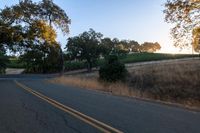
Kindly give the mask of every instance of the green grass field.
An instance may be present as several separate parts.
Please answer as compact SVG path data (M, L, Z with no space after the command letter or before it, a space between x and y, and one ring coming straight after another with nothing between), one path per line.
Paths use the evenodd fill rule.
M122 56L119 57L121 62L126 63L133 63L138 62L153 61L164 60L173 59L188 58L193 57L197 57L200 55L183 54L169 54L153 53L133 53L135 54L130 54ZM73 70L82 69L87 68L87 64L83 61L79 62L77 61L75 62L65 62L66 71ZM105 59L100 59L102 60L98 60L96 65L95 63L94 67L95 66L99 66L103 64L104 60Z
M172 59L188 58L191 57L198 57L199 55L181 54L170 54L152 53L133 53L135 54L130 54L121 56L119 57L121 61L121 62L126 63L142 62L149 61L163 60ZM75 61L69 62L71 61L66 61L65 64L65 70L67 71L81 69L87 68L87 64L83 61ZM10 60L8 64L7 62L7 68L24 68L24 64L20 62L19 61L17 58L12 58L8 59ZM95 65L94 63L94 67L102 65L104 61L104 59L99 59Z
M170 54L154 53L136 53L134 54L129 54L125 56L121 57L120 56L120 60L124 63L131 63L138 62L153 61L161 60L174 59L186 58L193 57L198 57L198 55L186 54Z

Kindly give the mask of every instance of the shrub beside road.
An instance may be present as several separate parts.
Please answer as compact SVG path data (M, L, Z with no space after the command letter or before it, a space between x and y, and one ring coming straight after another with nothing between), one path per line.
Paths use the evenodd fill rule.
M182 104L182 105L187 106L196 107L200 107L200 77L200 59L189 59L191 60L169 61L152 64L148 64L142 65L138 67L132 66L128 67L129 76L126 78L125 82L120 82L110 83L99 81L99 77L98 72L88 73L82 73L74 75L53 79L51 82L58 83L75 86L88 89L97 90L108 92L117 95L132 97L144 98L164 101Z

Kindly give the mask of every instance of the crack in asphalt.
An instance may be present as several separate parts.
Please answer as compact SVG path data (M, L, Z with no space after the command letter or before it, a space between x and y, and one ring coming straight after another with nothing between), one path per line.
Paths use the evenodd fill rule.
M18 133L16 131L9 126L7 125L5 125L6 132L7 131L10 133Z
M64 120L66 126L78 133L84 133L80 131L74 127L70 125L68 121L65 116L66 115L62 115L62 119Z
M36 110L33 108L32 108L24 103L22 101L22 107L26 110L30 112L34 113L35 117L35 118L39 123L42 127L46 128L50 128L49 127L47 122L43 120L44 119L40 117L40 113ZM41 114L41 116L42 116L42 115Z
M35 118L39 123L41 126L47 129L51 130L51 132L56 133L56 131L55 127L49 125L44 119L48 119L45 115L45 118L44 115L39 114L41 113L37 111L39 110L37 110L31 107L27 104L22 101L24 100L21 100L22 108L23 108L28 111L34 114ZM63 121L66 127L70 128L71 129L77 133L83 133L83 132L79 130L75 127L72 125L70 125L70 124L65 116L65 114L61 115L56 111L52 111L62 118L63 120ZM15 133L17 132L13 132L11 133ZM42 116L43 116L43 118L41 117Z

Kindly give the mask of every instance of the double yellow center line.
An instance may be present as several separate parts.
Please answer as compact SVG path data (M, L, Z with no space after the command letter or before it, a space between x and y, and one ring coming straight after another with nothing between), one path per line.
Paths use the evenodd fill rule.
M71 108L56 101L36 91L15 80L14 82L20 87L28 92L45 101L55 107L75 117L78 119L79 119L88 124L96 128L100 131L104 133L123 133L123 132L110 126L95 119L80 112Z

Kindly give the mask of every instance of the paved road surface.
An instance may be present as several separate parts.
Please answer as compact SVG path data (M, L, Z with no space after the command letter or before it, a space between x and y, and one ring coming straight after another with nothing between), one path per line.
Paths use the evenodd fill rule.
M32 79L21 78L17 77L6 79L6 77L0 81L0 133L78 133L91 133L100 132L99 130L72 116L65 112L60 110L55 107L24 90L15 84L14 79L36 91L41 93L63 104L72 108L93 118L113 127L126 133L200 133L200 112L194 112L179 108L153 103L136 100L123 97L112 96L108 94L87 90L80 89L72 87L67 87L46 82L42 77L36 78L36 76Z
M12 81L0 81L0 116L0 133L80 133L83 131L87 133L93 132L97 132L97 130L92 127L91 127L79 120L78 120L71 116L59 110L38 98L24 91L20 88L16 86L16 84Z

